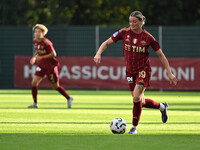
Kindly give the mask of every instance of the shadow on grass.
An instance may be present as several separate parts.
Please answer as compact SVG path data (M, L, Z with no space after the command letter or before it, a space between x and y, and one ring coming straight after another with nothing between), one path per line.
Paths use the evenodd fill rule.
M107 95L131 95L129 90L90 90L92 89L88 90L69 90L67 89L68 92L73 95L100 95L98 96ZM145 92L147 96L166 96L175 96L179 97L184 96L200 96L200 93L197 91L156 91L158 90L154 91L148 90ZM0 94L5 95L10 95L8 94L17 95L30 95L31 91L31 89L26 90L26 89L17 90L13 90L7 89L9 90L0 90ZM39 89L39 94L42 95L59 95L57 91L50 89Z
M158 134L145 134L129 135L126 133L123 135L115 135L111 133L106 135L98 135L98 132L92 135L88 134L81 133L83 134L53 133L14 133L12 134L8 133L0 134L0 144L2 150L32 150L103 150L101 149L110 150L131 150L129 149L145 150L195 150L199 149L200 145L199 140L199 135L180 134L166 134L162 135Z
M83 109L90 110L132 110L132 107L128 108L114 107L116 108L110 107L102 107L98 108L94 107L96 108L90 107L74 107L76 108L71 108L70 110L77 110L75 109L79 110L77 109L85 110ZM169 108L168 111L200 111L200 108ZM47 109L52 110L50 109L54 110L52 109L58 110L56 109L65 110L69 110L68 108L56 107L49 108L51 107L46 108L44 107L40 107L36 109L42 109L46 110L44 109L49 110ZM33 110L33 108L21 107L4 107L0 108L1 109L28 109ZM143 110L152 110L154 109L143 108ZM156 109L153 110L157 111Z
M110 122L0 122L0 124L89 124L87 125L92 124L110 124ZM200 122L167 122L167 124L188 124L186 125L193 124L200 124ZM164 124L161 122L140 122L140 124ZM131 124L131 122L126 122L129 124Z
M115 108L111 107L98 107L100 108L96 107L76 107L69 109L72 110L132 110L132 105L130 108L114 107ZM168 108L168 111L200 111L200 108L193 108L187 107L189 108ZM52 109L59 110L70 110L64 107L40 107L36 109L38 109L43 110L41 109L48 110L54 110ZM33 108L21 107L1 107L0 109L26 109L33 110ZM158 110L154 109L143 108L143 110L153 110L157 111Z

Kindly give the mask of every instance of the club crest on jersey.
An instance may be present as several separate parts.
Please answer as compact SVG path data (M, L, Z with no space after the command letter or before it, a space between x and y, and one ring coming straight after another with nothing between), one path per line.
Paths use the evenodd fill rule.
M146 41L142 40L144 41L141 41L141 44L144 45L146 44Z
M138 41L138 39L133 39L133 43L136 44Z
M129 41L130 36L128 34L127 37L125 41Z
M113 37L116 37L118 34L118 32L115 32L113 35Z

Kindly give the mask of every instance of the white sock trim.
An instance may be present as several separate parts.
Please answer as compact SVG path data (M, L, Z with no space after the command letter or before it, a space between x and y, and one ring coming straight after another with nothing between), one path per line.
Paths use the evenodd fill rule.
M132 125L132 129L133 128L137 129L137 126Z
M165 107L165 105L161 103L160 104L160 109L159 107L160 111L164 111Z

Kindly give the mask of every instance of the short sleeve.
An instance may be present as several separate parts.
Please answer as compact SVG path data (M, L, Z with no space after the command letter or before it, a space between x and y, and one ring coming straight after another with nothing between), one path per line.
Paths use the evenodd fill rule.
M53 44L45 46L47 47L47 51L49 52L54 51L54 49Z
M156 39L153 37L151 37L151 46L154 51L158 51L160 48L160 46Z
M53 43L49 40L46 40L45 42L46 46L46 50L49 52L54 51Z
M121 32L118 31L116 32L115 33L111 35L112 40L116 43L118 41L122 39Z

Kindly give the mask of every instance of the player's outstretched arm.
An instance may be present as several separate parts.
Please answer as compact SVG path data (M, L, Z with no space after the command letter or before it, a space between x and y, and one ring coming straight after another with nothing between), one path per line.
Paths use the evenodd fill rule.
M101 55L103 52L108 46L109 45L115 42L111 39L113 38L110 38L108 39L102 43L97 52L95 56L94 55L94 59L93 59L96 64L100 64L101 59Z
M168 60L167 59L161 49L160 49L157 51L156 52L160 59L165 68L166 68L167 72L170 82L171 85L173 83L175 85L176 85L178 81L176 77L175 77L171 71Z

